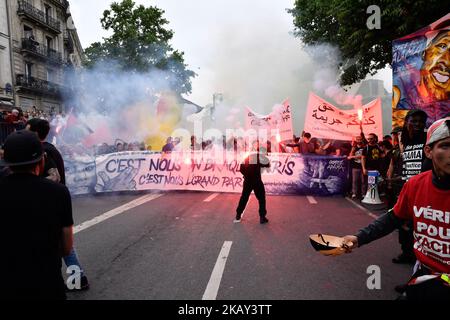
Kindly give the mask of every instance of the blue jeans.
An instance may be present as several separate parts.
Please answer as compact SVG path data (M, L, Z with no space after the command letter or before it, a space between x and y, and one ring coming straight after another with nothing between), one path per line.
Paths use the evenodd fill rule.
M64 257L63 258L63 259L67 267L74 265L80 268L81 276L84 276L84 271L79 262L78 259L76 252L74 248L72 248L70 254Z

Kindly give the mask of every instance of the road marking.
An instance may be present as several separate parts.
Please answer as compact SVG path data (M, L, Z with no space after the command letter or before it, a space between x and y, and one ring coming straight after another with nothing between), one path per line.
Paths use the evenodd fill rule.
M219 195L219 193L214 193L212 194L207 198L203 201L205 202L209 202L213 200L213 199Z
M78 233L106 220L125 212L143 204L150 201L159 198L164 194L149 194L134 200L123 205L106 212L88 221L86 221L74 227L74 234Z
M307 196L307 198L310 204L317 204L317 202L313 196Z
M376 219L379 217L368 210L368 209L356 203L349 198L347 197L344 198L346 199L354 205L359 208L365 212L371 217L375 219Z
M225 241L223 246L220 252L212 273L209 281L205 291L203 295L202 300L216 300L217 295L222 277L226 262L231 248L232 242L230 241Z

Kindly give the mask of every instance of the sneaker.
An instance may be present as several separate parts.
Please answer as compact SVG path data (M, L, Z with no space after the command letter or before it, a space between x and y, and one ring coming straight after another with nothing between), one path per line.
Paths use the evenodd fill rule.
M406 255L403 253L397 257L392 259L392 262L398 264L414 264L416 261L416 257L414 256Z
M236 223L240 223L242 218L243 214L236 214L236 216L233 222Z
M66 290L67 292L71 292L84 291L89 289L89 284L88 280L86 276L82 276L80 280L80 288L69 289L66 284Z
M269 222L269 220L265 217L260 217L260 224L264 224Z
M357 195L356 194L352 194L351 197L351 199L356 199L357 197Z

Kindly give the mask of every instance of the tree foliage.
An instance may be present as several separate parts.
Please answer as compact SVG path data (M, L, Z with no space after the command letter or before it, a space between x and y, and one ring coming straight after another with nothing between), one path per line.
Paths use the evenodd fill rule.
M132 0L123 0L120 3L116 2L112 3L109 9L104 11L101 21L103 29L112 32L111 36L103 39L103 42L95 42L85 50L86 59L85 64L89 69L101 62L114 61L124 71L140 73L145 73L155 69L164 71L172 89L180 93L191 93L191 78L195 77L195 72L188 70L184 60L184 53L173 49L169 43L174 34L172 30L166 29L168 21L163 17L164 11L154 6L146 7L142 5L136 6Z
M313 45L328 43L336 46L340 49L342 57L340 81L342 85L350 85L363 79L369 74L373 75L379 70L390 64L392 60L392 41L414 32L426 26L442 17L448 13L448 2L439 0L312 0L295 0L294 8L287 10L294 16L295 35L301 39L304 44ZM367 8L372 5L378 5L381 10L381 29L370 30L366 23L371 14L367 12Z

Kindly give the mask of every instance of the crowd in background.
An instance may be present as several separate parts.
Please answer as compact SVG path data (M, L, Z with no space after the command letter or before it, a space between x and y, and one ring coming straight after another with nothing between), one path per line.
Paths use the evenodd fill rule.
M33 106L30 110L24 110L19 107L13 109L9 111L6 110L0 111L0 143L3 143L7 136L12 132L16 130L20 130L25 129L26 124L29 120L34 119L38 119L47 120L52 126L56 126L55 121L59 119L65 119L64 113L57 113L52 109L48 112L46 112Z

